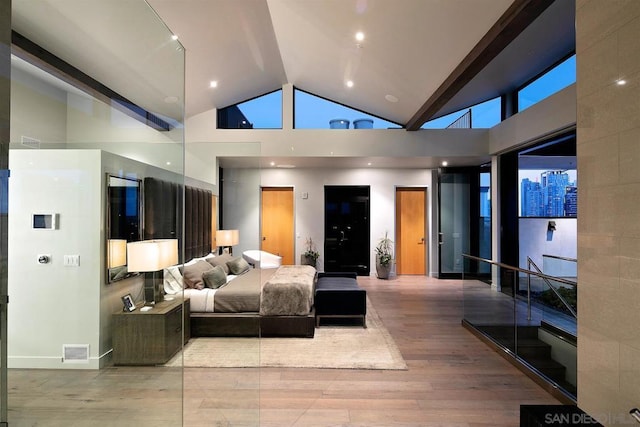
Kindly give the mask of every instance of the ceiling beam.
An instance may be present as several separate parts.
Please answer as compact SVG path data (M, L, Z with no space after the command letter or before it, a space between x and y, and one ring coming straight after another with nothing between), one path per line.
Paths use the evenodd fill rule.
M534 21L548 7L556 0L515 0L512 4L441 85L405 125L406 130L413 131L418 130L426 122L432 118L439 111L490 62Z

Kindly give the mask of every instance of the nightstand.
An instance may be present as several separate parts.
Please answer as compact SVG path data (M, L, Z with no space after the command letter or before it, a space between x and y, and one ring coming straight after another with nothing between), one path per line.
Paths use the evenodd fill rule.
M163 364L170 360L190 338L190 310L189 299L184 299L184 307L182 297L174 297L172 301L165 300L154 305L150 311L140 311L140 307L132 312L120 312L114 313L112 318L113 334L113 364L118 365L148 365Z

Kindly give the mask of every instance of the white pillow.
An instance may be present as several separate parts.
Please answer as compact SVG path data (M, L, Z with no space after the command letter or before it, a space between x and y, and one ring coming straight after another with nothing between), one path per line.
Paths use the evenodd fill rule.
M183 278L179 270L179 266L173 266L163 270L164 278L164 282L163 282L165 293L173 295L179 293L183 291Z

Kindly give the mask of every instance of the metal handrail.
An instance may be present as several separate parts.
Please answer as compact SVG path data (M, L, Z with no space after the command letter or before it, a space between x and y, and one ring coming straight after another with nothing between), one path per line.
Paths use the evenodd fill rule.
M577 282L573 281L540 273L525 269L498 262L483 258L482 258L467 254L462 254L463 257L471 259L488 263L496 266L505 268L527 274L531 274L539 277L574 286L577 286Z
M566 261L575 262L577 263L577 259L575 258L564 257L560 256L547 254L543 254L542 257L552 258Z
M547 285L560 300L567 309L569 310L573 317L577 319L577 313L560 294L555 287L551 285L551 284L547 278L542 278ZM530 275L528 275L528 294L527 298L528 310L528 320L531 320L531 296ZM539 273L543 273L540 269L531 258L527 256L527 262L529 267L532 265ZM553 281L558 281L558 279L554 277Z
M577 314L569 305L564 298L560 296L556 289L550 285L549 280L553 280L553 281L566 284L577 287L577 283L576 282L561 278L547 275L541 272L537 265L531 261L538 271L538 272L533 271L486 259L467 254L462 254L462 256L466 258L484 262L493 265L526 274L528 278L527 302L528 312L528 320L531 320L530 276L533 275L542 278L569 310L573 316L573 317L577 319ZM530 260L529 256L527 260Z

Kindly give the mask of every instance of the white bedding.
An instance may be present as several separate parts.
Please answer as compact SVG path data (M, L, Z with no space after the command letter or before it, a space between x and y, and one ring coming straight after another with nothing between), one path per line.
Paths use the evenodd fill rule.
M183 293L184 297L190 299L190 311L195 312L214 312L215 295L218 289L204 288L200 290L191 288L186 288ZM227 284L238 276L230 275L227 278Z

